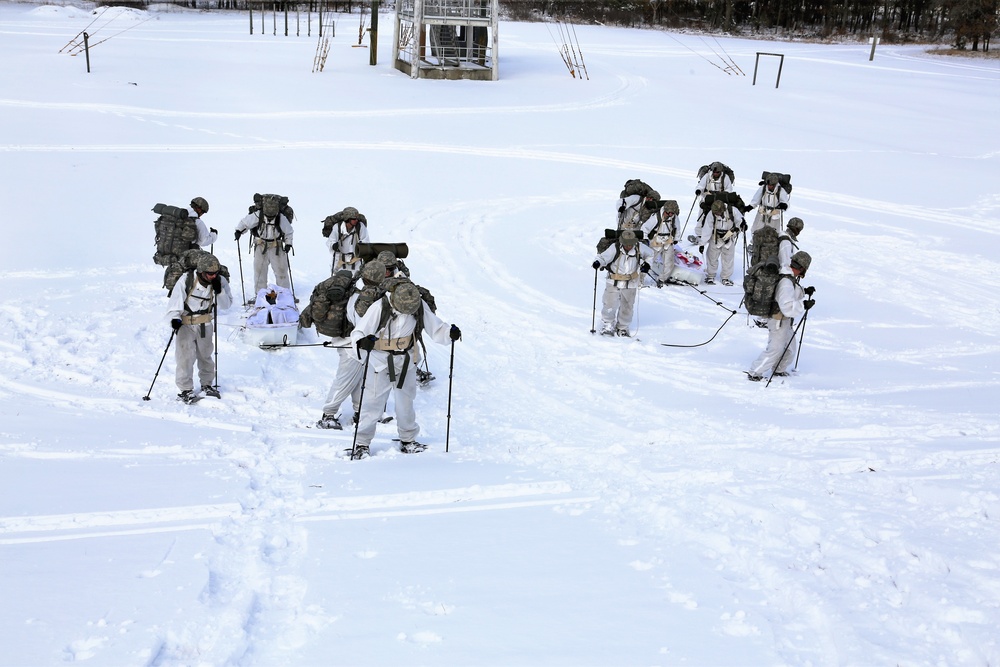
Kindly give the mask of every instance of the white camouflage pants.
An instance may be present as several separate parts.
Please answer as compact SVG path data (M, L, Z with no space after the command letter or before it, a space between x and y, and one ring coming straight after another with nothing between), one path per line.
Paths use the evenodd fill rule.
M757 376L769 376L772 370L776 372L785 372L793 360L796 353L793 319L789 318L777 319L771 318L768 322L768 341L765 349L750 367L749 374Z
M419 434L420 428L416 421L414 402L416 391L416 368L412 361L408 365L402 388L396 387L405 359L405 355L388 355L390 363L394 363L396 382L389 379L389 368L376 372L374 368L375 355L388 354L384 352L373 351L365 383L365 389L357 433L357 445L369 446L374 436L378 420L382 415L391 392L393 397L397 431L401 441L414 441Z
M623 288L615 287L615 283L607 280L603 298L601 316L605 328L614 327L621 329L628 329L632 321L638 288Z
M261 243L256 243L254 249L254 295L268 285L268 266L273 271L276 284L282 287L290 288L288 257L284 250L277 246L266 247Z
M323 409L323 414L336 416L343 402L350 396L352 400L353 411L357 412L364 369L363 360L358 359L356 350L349 345L349 339L347 339L348 348L338 349L339 363L335 378L329 390Z
M706 277L715 279L721 257L722 266L720 279L731 280L734 270L734 263L736 244L732 239L728 244L724 244L718 248L714 242L709 242L706 251Z
M214 330L211 322L203 324L182 325L176 334L175 357L175 382L179 391L194 390L193 374L195 363L198 367L199 383L198 390L202 386L213 384L216 369L213 357L214 349L213 337Z

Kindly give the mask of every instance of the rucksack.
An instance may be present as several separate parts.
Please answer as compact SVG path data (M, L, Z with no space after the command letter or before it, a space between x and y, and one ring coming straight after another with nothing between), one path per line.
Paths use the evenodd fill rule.
M151 210L160 216L154 221L156 251L152 259L157 265L168 267L177 262L181 254L190 249L197 248L198 229L195 218L189 217L187 209L158 203Z
M258 225L250 231L253 236L259 236L265 218L275 218L280 213L292 224L294 217L294 210L290 207L288 197L275 194L266 194L254 193L253 198L254 203L249 207L248 212L258 214ZM279 239L283 240L285 234L279 229Z
M777 263L778 252L781 237L776 230L772 227L765 225L753 232L752 239L752 251L750 259L750 265L754 266L773 259Z
M729 177L731 184L735 185L735 176L733 170L727 165L720 163L722 166L723 174ZM697 180L700 181L705 174L711 172L711 165L703 165L698 169L697 176Z
M769 318L778 312L778 306L775 300L775 293L779 281L785 278L793 278L787 274L780 274L776 258L772 258L759 264L753 265L750 270L744 278L744 306L749 314L756 317Z
M790 181L790 175L777 172L773 172L763 171L759 185L764 185L766 182L768 177L772 175L778 177L778 184L790 195L792 191L792 185Z
M168 291L168 297L172 294L173 288L180 278L186 274L195 270L200 259L205 256L214 256L210 252L197 248L183 251L177 260L165 269L163 285ZM230 273L227 267L220 262L220 266L219 275L222 275L228 282L230 279Z
M392 292L398 285L405 283L413 284L409 278L404 276L395 276L384 279L379 287L387 294ZM414 284L420 294L422 299L428 306L432 312L436 313L436 301L430 291L422 286Z
M704 212L710 211L712 204L716 201L721 201L728 206L732 215L732 208L737 208L741 213L747 208L741 196L735 192L725 191L723 192L712 192L706 194L700 206Z
M360 223L367 225L366 217L355 209L351 207L348 207L337 213L327 216L323 221L322 235L326 238L329 238L335 226L349 217L354 217L358 219ZM351 213L347 214L349 210Z
M639 194L643 199L656 191L650 186L639 179L629 179L626 182L620 196L622 199L631 195Z
M301 327L307 328L315 324L318 333L334 338L346 337L354 327L347 317L347 304L354 291L355 276L350 271L342 270L315 286L311 294L309 304L300 314L299 323Z

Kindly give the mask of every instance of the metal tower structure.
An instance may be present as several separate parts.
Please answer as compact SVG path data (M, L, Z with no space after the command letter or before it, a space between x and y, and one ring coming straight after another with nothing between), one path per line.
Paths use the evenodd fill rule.
M446 79L495 80L499 79L498 58L498 0L397 0L393 50L393 66L413 78Z

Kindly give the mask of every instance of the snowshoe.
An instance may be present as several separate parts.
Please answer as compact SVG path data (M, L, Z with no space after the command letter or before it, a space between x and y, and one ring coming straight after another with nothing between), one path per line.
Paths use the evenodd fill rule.
M403 453L417 453L425 451L427 449L427 445L414 441L400 441L400 451Z
M179 400L186 404L190 405L195 403L201 400L202 396L193 392L193 390L184 390L177 395Z
M689 235L687 238L688 241L693 244L697 244L699 241L698 237L694 235Z
M428 371L418 368L416 370L416 380L419 385L425 386L435 379L434 375Z
M336 416L324 414L316 423L317 428L325 429L342 430L342 426Z
M620 328L616 330L615 335L619 337L630 337L630 333L628 329Z
M730 287L734 285L733 281L729 279L722 279L721 283L724 286Z
M747 372L745 372L747 376L749 381L754 382L759 382L764 378L761 376L753 373Z
M346 456L352 460L358 460L370 458L370 453L368 445L358 445L354 448L348 448L344 449Z
M216 388L210 385L203 385L201 389L203 394L214 397L221 400L221 395L220 391Z
M714 285L716 280L712 277L706 277L705 282L708 285Z
M613 328L609 326L605 326L601 331L601 335L606 336L614 336L615 332Z

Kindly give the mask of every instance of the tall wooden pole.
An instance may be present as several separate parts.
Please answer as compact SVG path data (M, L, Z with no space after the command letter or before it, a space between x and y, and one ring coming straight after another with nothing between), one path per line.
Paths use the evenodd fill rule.
M379 0L372 0L371 7L370 44L370 65L373 66L377 65L377 48L378 16Z

